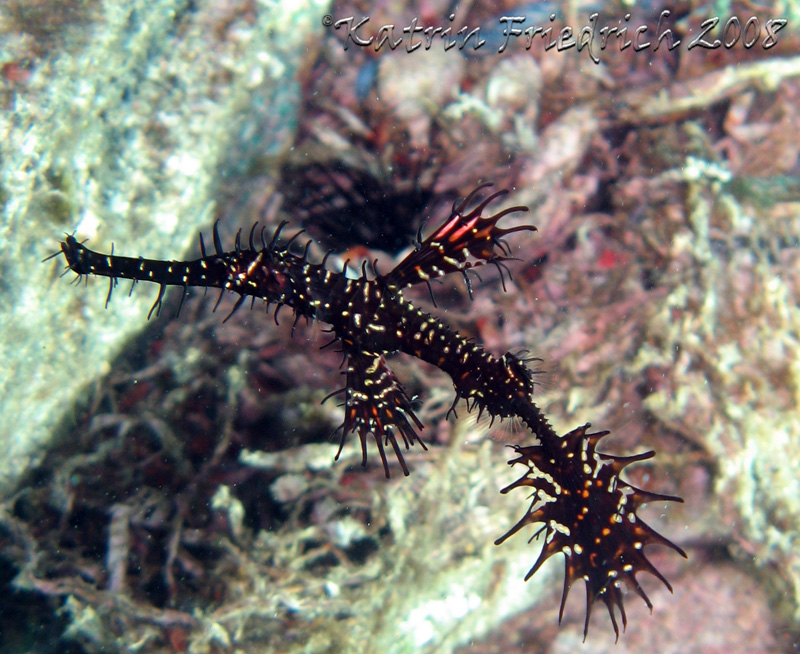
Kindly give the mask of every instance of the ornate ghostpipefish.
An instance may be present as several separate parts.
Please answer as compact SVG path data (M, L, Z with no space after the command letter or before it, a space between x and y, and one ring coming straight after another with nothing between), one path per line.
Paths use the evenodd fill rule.
M385 448L390 445L405 476L409 473L397 436L408 450L415 443L427 449L417 431L423 428L401 383L388 365L386 357L401 351L437 366L451 376L456 394L451 411L459 400L495 418L517 417L523 421L537 439L536 445L513 446L517 456L509 464L528 467L521 478L500 492L527 486L532 502L519 522L495 542L499 544L529 524L543 524L531 540L544 532L543 547L526 580L558 551L565 555L565 576L559 613L560 623L571 584L582 577L586 586L585 639L593 603L600 599L606 604L617 639L619 634L615 608L619 610L624 630L627 623L620 582L625 581L652 610L652 604L635 577L642 570L659 578L671 592L669 581L645 557L644 548L651 544L666 545L685 557L683 550L645 524L635 513L647 501L683 501L677 497L647 492L621 480L620 474L626 466L653 457L653 451L625 457L598 452L595 447L608 431L590 433L588 423L559 437L533 400L533 372L525 359L509 352L497 357L459 334L436 317L415 307L403 295L403 289L459 271L473 296L468 270L491 263L498 268L502 283L511 252L503 237L514 232L536 231L531 224L502 229L496 223L507 214L529 211L525 206L514 206L484 217L487 206L508 191L495 192L469 209L487 184L479 185L463 202L456 201L448 218L424 241L418 232L414 250L385 276L378 273L374 262L369 276L366 261L358 279L326 269L327 254L319 264L308 261L308 242L302 254L290 252L294 237L281 245L282 222L268 243L263 228L257 243L255 225L244 248L238 232L233 250L224 251L216 224L213 231L214 252L209 254L200 235L201 258L189 261L166 261L108 255L89 250L71 234L60 244L69 268L81 278L90 275L109 277L107 305L118 279L159 283L159 293L149 315L160 310L166 286L182 286L181 307L191 287L213 287L239 295L231 314L249 297L293 310L296 322L301 316L327 323L344 356L346 386L332 395L343 393L345 413L337 459L349 432L356 432L361 443L362 463L366 465L369 436L375 441L387 478L391 474Z

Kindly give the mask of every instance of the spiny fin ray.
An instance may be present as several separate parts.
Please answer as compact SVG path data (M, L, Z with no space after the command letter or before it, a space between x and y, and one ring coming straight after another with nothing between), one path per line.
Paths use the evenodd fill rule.
M366 466L368 437L371 433L376 442L386 477L390 477L389 465L385 453L385 446L390 444L405 476L409 472L396 436L400 435L407 450L417 441L423 449L428 449L416 432L424 427L413 411L408 394L387 365L383 355L369 352L349 352L346 358L345 420L340 427L342 434L336 460L340 455L348 433L353 430L359 437L362 453L362 465Z
M525 225L504 229L497 226L497 222L503 217L514 212L528 212L528 207L516 206L505 209L496 214L484 217L482 213L493 200L503 195L508 191L499 191L489 196L469 212L465 213L467 207L482 189L492 185L488 183L479 186L461 203L456 202L450 215L439 228L423 241L417 243L416 249L382 279L386 284L401 288L425 282L455 272L465 273L469 269L489 263L499 264L510 259L508 246L503 239L505 235L522 231L537 231L533 225Z

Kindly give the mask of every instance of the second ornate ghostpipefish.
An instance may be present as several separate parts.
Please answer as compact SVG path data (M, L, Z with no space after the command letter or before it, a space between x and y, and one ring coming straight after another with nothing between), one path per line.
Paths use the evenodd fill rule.
M257 243L254 227L244 248L238 234L233 251L224 251L215 225L213 254L207 253L201 234L201 258L189 261L162 261L102 254L88 249L69 234L60 246L70 269L80 276L95 275L109 277L109 297L118 279L155 282L161 286L151 313L160 308L166 286L181 286L185 297L190 287L213 287L239 294L234 310L248 297L293 308L296 320L303 316L330 324L334 340L340 344L346 365L345 410L337 459L349 431L358 433L365 465L369 435L375 440L387 478L390 472L385 447L390 445L405 475L409 474L397 437L407 449L415 443L426 448L417 431L423 427L412 408L408 395L387 364L386 357L401 350L438 367L451 376L458 400L498 418L517 417L525 423L538 441L532 446L514 446L517 456L510 462L527 468L521 478L500 492L505 493L520 486L530 488L532 501L522 519L495 543L499 544L527 525L541 523L544 545L526 580L550 557L559 552L565 555L565 578L559 614L560 623L569 589L576 580L583 579L586 586L585 639L592 605L597 599L606 603L616 637L619 633L615 609L619 609L624 630L627 623L621 587L623 581L638 594L652 611L652 604L635 577L638 572L648 572L673 588L644 555L647 544L667 545L685 557L683 550L648 526L635 514L640 506L650 501L683 501L676 497L651 493L628 484L619 477L626 465L653 457L653 451L624 458L596 451L597 444L608 432L590 432L588 423L560 437L533 401L533 374L525 360L509 352L497 357L460 335L434 316L416 308L403 297L403 289L456 272L462 273L472 296L468 269L494 263L502 275L511 253L503 238L506 234L537 229L527 225L504 229L496 224L505 215L529 210L518 205L484 217L487 206L507 191L496 192L469 209L486 184L477 187L463 202L456 202L449 217L424 242L418 234L415 250L388 273L368 276L365 263L358 279L325 268L327 256L318 265L307 260L308 246L301 255L290 252L291 241L279 244L280 225L268 243L262 230Z

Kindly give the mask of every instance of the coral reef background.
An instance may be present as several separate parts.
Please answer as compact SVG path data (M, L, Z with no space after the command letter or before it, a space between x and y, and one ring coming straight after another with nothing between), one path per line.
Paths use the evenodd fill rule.
M796 5L678 2L665 23L683 45L639 52L608 47L596 65L586 51L496 46L500 15L526 15L530 23L585 26L594 3L461 4L453 21L446 2L349 4L165 0L142 2L11 0L0 8L0 245L3 251L0 378L0 581L4 586L0 625L5 651L300 652L365 651L514 652L610 651L795 652L800 612L800 419L800 272L800 36ZM527 349L544 360L537 401L561 432L587 421L612 432L614 453L657 450L657 457L629 472L634 485L685 497L684 506L652 505L645 518L691 554L687 563L653 552L676 594L643 580L656 609L628 602L628 630L616 646L600 610L582 646L582 589L576 589L558 628L559 562L522 582L539 549L520 536L497 548L492 544L523 512L522 498L497 493L516 477L503 444L531 439L519 426L478 424L460 405L457 420L444 419L453 394L448 379L403 358L395 366L418 401L430 451L409 456L413 476L385 481L378 465L363 471L355 444L335 464L330 432L341 421L340 408L319 400L341 385L337 354L315 351L326 342L317 325L275 323L260 310L239 312L223 325L214 298L193 297L175 320L180 293L168 300L161 318L145 321L156 292L139 285L128 299L121 288L105 310L107 287L96 279L78 290L59 277L61 261L41 264L65 231L131 256L178 258L196 256L196 233L219 219L225 242L257 220L308 228L315 258L332 248L331 266L378 256L380 270L391 267L418 230L437 224L457 197L485 178L514 190L507 203L530 205L539 233L512 239L514 280L504 293L496 274L475 281L474 303L458 278L433 287L441 316L496 351ZM482 26L491 50L344 48L345 31L322 25L326 12L336 19L369 15L369 30L384 25ZM703 21L712 16L788 20L775 47L685 48ZM601 9L607 23L657 27L660 3L609 3Z

